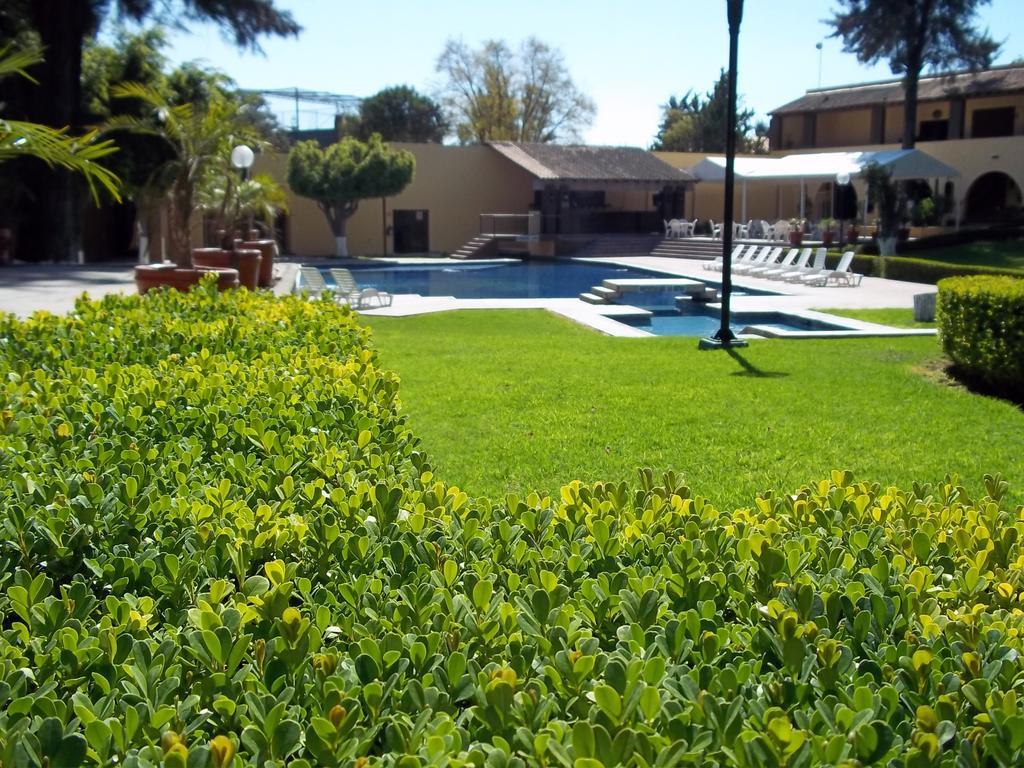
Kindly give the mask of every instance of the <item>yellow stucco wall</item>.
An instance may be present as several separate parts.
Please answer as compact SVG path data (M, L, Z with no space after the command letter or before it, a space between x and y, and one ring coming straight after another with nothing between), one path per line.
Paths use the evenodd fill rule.
M817 146L821 148L831 148L869 142L870 138L871 124L871 109L861 109L859 110L840 110L817 113L816 134Z
M384 215L388 226L393 225L393 210L429 210L429 242L431 252L451 252L479 233L479 212L526 213L533 200L532 177L489 147L392 143L394 147L410 150L416 158L415 179L402 193L386 200L386 212L382 215L381 199L364 200L347 224L348 250L353 254L383 254L383 237ZM328 255L334 252L334 240L324 216L313 201L289 192L288 252L300 255ZM286 154L273 154L259 157L254 170L270 173L282 181L286 178ZM390 236L386 247L390 254L394 249Z
M787 115L785 116L780 116L782 123L781 133L782 147L787 148L799 147L803 144L804 126L804 119L802 115Z

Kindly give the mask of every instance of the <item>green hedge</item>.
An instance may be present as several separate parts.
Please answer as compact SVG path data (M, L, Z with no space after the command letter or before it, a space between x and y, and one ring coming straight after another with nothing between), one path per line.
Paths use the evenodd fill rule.
M882 263L882 275L888 279L931 284L935 284L946 278L962 276L1005 276L1024 277L1024 272L983 266L953 264L922 259L897 256L893 257L878 258Z
M971 378L1012 395L1024 395L1024 279L1008 277L964 277L946 279L939 283L937 302L937 321L943 347L958 369Z
M672 475L625 484L567 485L556 499L530 494L492 505L436 478L399 413L396 378L383 371L351 313L331 303L204 290L185 296L163 294L80 303L72 316L0 320L0 615L0 763L6 766L495 766L958 766L1020 765L1024 759L1022 632L1024 510L1001 502L1007 484L988 477L984 498L973 498L954 480L904 491L859 482L842 472L792 493L765 492L747 509L720 511Z

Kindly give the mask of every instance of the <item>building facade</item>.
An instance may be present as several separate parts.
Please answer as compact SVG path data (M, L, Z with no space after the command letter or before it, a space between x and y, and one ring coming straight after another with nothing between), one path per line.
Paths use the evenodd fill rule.
M915 147L959 170L960 177L935 193L959 208L964 223L987 223L1014 217L1021 211L1024 185L1024 66L922 77L918 95ZM772 153L858 149L869 150L892 148L902 144L904 97L900 80L810 90L805 95L772 111L769 138Z

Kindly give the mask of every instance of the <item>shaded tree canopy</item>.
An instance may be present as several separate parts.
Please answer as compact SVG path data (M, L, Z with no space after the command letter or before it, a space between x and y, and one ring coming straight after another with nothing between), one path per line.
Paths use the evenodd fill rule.
M871 65L886 59L893 74L902 75L905 95L902 141L903 148L913 148L916 139L917 92L920 75L925 69L944 70L959 66L974 68L989 66L1001 45L984 32L975 27L975 17L979 7L988 4L991 0L838 0L839 7L827 21L833 28L832 36L842 39L845 52L854 53L861 62Z
M362 199L393 196L402 191L412 180L415 168L415 159L411 152L389 148L376 133L365 142L348 136L323 150L316 141L298 142L289 153L287 177L289 186L296 194L313 199L325 216L336 241L336 255L347 255L346 224L349 217L355 213Z
M376 132L386 141L423 142L441 142L448 131L441 108L435 101L407 85L388 87L362 101L358 123L358 136L365 141Z
M445 78L439 94L449 123L457 139L463 143L507 140L545 143L578 140L583 130L591 124L597 109L592 100L579 90L570 76L561 52L531 36L515 52L502 40L486 41L480 49L474 50L461 40L449 39L437 61L436 69Z
M659 151L706 152L725 152L728 118L728 74L723 70L710 91L703 96L691 90L680 98L672 96L663 107L663 118L651 149ZM763 137L768 129L762 124L752 125L754 110L740 108L737 112L736 130L737 134L737 150L741 152L764 152Z
M238 46L257 49L261 35L296 35L300 28L289 12L277 9L273 0L6 0L0 13L0 32L4 37L31 36L45 51L45 63L32 73L39 83L39 89L15 88L0 94L0 100L8 102L9 116L50 125L80 127L83 121L81 80L83 48L87 39L96 33L107 16L116 13L118 18L138 22L151 17L175 22L208 21L217 24ZM78 204L75 186L68 177L57 174L44 174L24 181L34 202L19 212L20 225L32 231L33 252L18 254L30 258L65 258L76 251L80 237L77 224Z

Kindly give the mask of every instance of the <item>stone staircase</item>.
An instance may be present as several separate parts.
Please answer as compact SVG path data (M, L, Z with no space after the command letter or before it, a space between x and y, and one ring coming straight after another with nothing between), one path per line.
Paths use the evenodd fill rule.
M589 243L578 251L572 254L575 257L606 257L629 256L648 256L659 240L659 235L598 235L591 238Z
M710 260L722 256L722 241L699 237L697 238L663 238L654 246L648 255L675 258L699 259Z
M451 258L463 260L489 258L497 255L498 251L498 244L496 239L490 235L479 235L461 246L454 252L450 254Z

